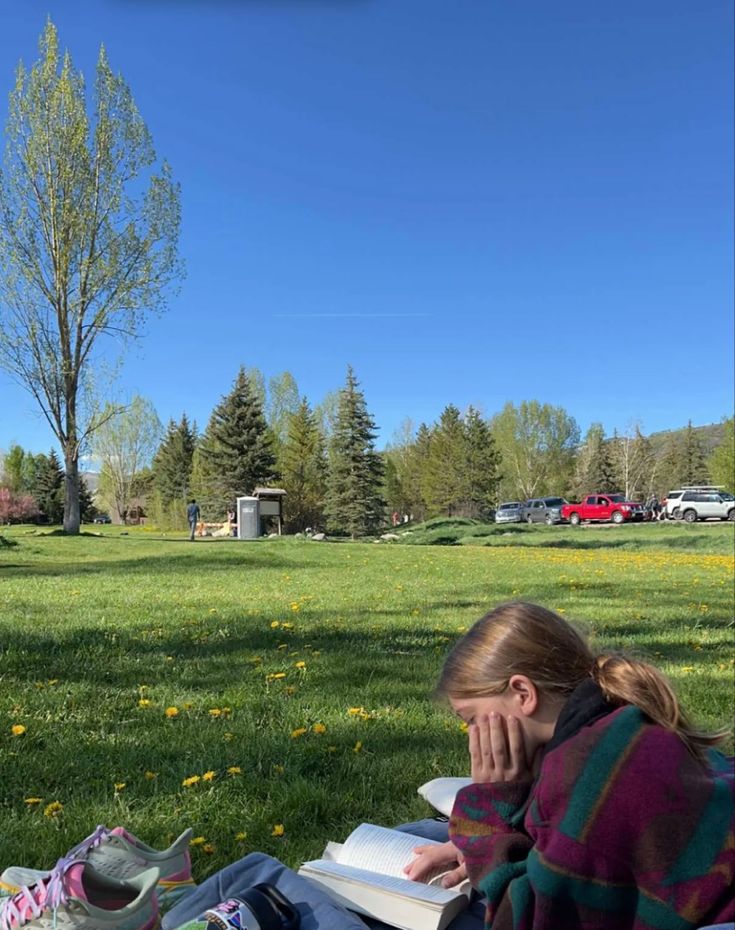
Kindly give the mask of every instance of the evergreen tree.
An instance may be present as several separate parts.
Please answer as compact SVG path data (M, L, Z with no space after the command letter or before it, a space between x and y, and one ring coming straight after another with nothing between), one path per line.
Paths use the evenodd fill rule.
M286 527L289 532L301 532L307 527L317 527L323 523L327 461L324 441L315 416L305 396L295 411L288 416L286 437L281 451L281 470L283 487L287 494L284 505Z
M41 512L51 524L61 523L64 515L64 474L57 452L52 449L47 456L39 456L39 463L35 481L35 486L32 490L32 494Z
M193 456L197 441L196 426L191 426L185 413L177 424L173 419L169 421L166 434L153 460L153 486L165 507L175 503L182 504L190 496L190 488Z
M464 420L465 448L465 464L464 462L466 497L465 512L468 517L483 517L498 501L499 467L499 458L492 434L487 423L476 409L470 406Z
M364 396L352 370L349 366L345 387L340 391L337 415L329 450L329 467L325 511L331 530L347 532L354 538L371 532L378 528L384 519L384 502L381 495L384 463L373 447L376 435L374 421L368 412Z
M576 462L573 486L573 496L578 500L588 494L598 492L609 493L615 491L617 487L617 481L611 453L610 443L606 440L603 426L599 423L593 423L588 430L583 443L578 452Z
M714 449L708 463L709 469L713 484L724 487L729 493L735 491L735 418L731 418L724 423L724 434L722 443Z
M690 419L680 443L681 453L681 477L683 485L700 485L708 483L709 477L703 445Z
M80 516L81 522L90 523L98 513L97 507L94 502L94 498L90 490L84 477L80 476L79 496Z
M422 493L429 515L433 516L441 514L458 515L463 512L463 507L468 495L465 470L467 455L465 431L460 412L456 406L450 404L442 411L439 421L431 432L422 485Z
M204 490L203 501L212 517L219 517L233 506L237 497L251 494L256 486L268 484L276 475L275 463L270 435L264 418L262 405L253 391L245 370L241 367L230 393L224 397L213 411L200 445L200 460Z

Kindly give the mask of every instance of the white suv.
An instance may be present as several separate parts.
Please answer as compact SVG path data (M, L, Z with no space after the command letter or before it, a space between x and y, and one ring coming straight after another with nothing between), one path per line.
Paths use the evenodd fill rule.
M690 523L711 518L735 521L735 496L713 487L689 487L670 493L667 498L666 508L667 516Z

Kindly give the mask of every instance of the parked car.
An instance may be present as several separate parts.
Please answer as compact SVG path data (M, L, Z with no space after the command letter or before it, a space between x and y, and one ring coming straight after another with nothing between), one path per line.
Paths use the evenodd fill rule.
M502 523L509 523L522 522L523 516L523 511L524 503L516 501L501 503L495 514L495 522L499 524Z
M642 521L645 516L645 506L640 502L626 501L624 494L594 494L588 496L580 503L562 505L561 513L563 518L573 525L579 525L582 521L611 522L618 524L629 521Z
M681 505L681 498L686 493L719 493L724 499L732 496L726 494L720 487L700 485L701 486L686 486L669 492L662 502L663 511L665 519L681 519L683 512Z
M94 524L111 524L111 519L109 515L105 514L98 514L93 521Z
M528 500L523 509L522 519L529 524L545 522L548 525L562 523L561 509L567 502L564 498L558 497L545 497Z
M686 489L678 499L678 505L675 509L674 518L683 520L688 523L693 523L699 520L713 519L735 521L735 500L733 496L717 490L700 490Z

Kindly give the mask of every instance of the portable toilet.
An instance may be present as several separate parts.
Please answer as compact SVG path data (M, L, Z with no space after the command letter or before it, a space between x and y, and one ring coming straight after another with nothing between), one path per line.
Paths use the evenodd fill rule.
M251 496L237 497L237 535L239 539L257 539L260 535L260 522L259 503L258 498Z

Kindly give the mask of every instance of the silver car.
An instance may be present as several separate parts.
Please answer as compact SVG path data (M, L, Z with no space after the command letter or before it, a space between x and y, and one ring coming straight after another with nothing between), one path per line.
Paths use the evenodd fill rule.
M518 523L522 522L523 516L523 503L517 501L501 503L496 512L495 517L495 522L499 524L504 523Z
M523 511L522 519L529 524L545 522L548 526L562 522L561 507L568 502L562 497L546 497L527 501Z

